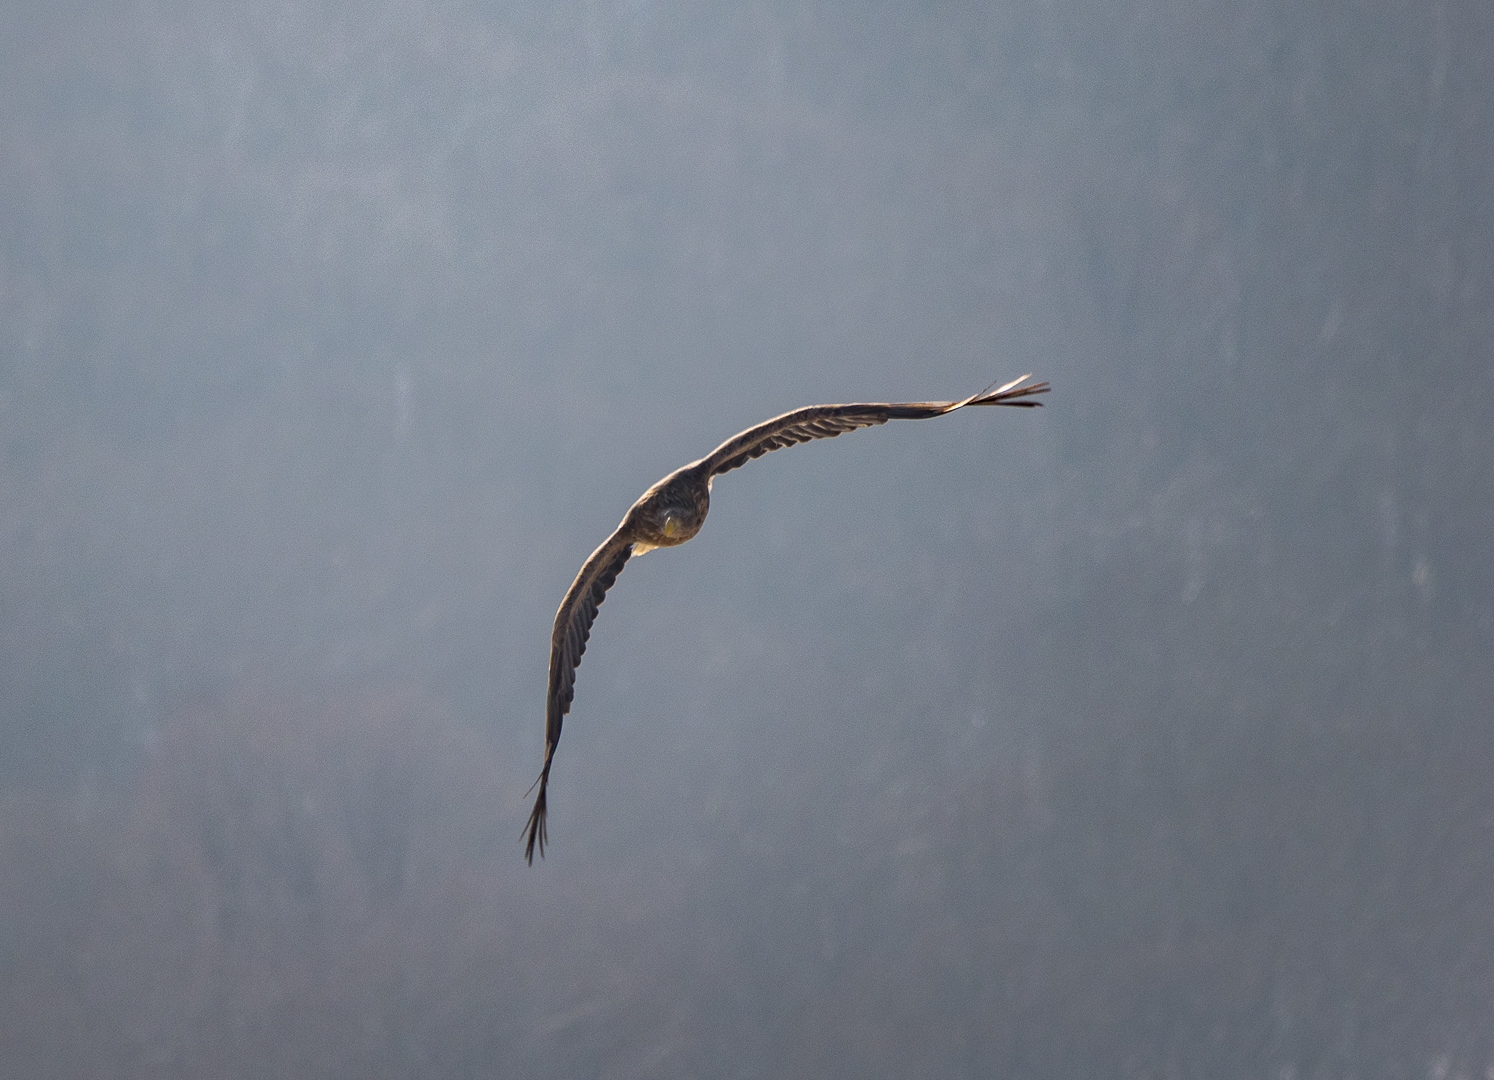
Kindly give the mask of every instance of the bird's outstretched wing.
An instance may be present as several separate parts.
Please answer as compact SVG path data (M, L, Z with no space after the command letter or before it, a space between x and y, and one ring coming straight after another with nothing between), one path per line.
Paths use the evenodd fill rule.
M942 415L971 405L998 405L1035 408L1043 403L1032 398L1049 390L1048 382L1022 386L1030 376L1024 376L999 388L986 390L962 401L933 402L865 403L809 406L789 412L748 429L728 440L701 461L709 476L719 475L773 450L820 438L829 438L859 428L883 424L891 419L922 419Z
M754 426L727 441L705 458L679 471L704 479L731 470L770 451L814 439L832 437L857 428L882 424L892 419L922 419L942 415L970 405L1038 406L1042 403L1031 398L1049 391L1048 382L1025 385L1028 375L998 388L986 390L962 401L845 404L809 406ZM586 561L558 610L552 634L544 764L536 784L539 790L526 828L525 855L531 865L537 847L542 858L547 840L546 820L548 776L563 724L573 699L575 675L600 604L634 550L634 538L627 519Z
M565 716L573 701L575 670L581 660L599 607L633 550L632 540L625 536L625 526L615 531L586 561L561 603L554 623L550 656L544 765L537 781L538 793L526 828L525 857L532 864L536 845L542 858L547 840L546 819L546 791L549 772Z

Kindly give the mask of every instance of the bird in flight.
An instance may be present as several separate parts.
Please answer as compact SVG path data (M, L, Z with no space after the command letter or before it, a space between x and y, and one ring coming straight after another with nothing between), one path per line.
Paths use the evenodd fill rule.
M559 606L552 633L546 715L544 764L535 785L539 789L525 831L525 858L532 866L536 847L543 858L547 835L547 783L565 717L573 700L575 671L582 658L598 608L629 558L657 548L682 544L698 533L707 515L712 479L770 451L899 419L925 419L944 415L969 406L999 405L1030 408L1043 404L1033 398L1050 390L1047 382L1028 384L1028 375L993 390L988 389L961 401L814 405L794 410L750 428L729 439L705 457L671 473L649 488L629 509L617 529L587 559Z

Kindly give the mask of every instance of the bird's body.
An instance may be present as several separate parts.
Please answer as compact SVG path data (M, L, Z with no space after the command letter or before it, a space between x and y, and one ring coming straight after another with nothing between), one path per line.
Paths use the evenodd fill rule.
M703 462L697 461L672 473L649 488L630 509L620 527L633 537L633 554L642 554L646 551L684 543L699 531L708 512L712 476L702 468Z
M628 559L635 554L684 543L698 533L707 515L713 478L775 449L897 419L926 419L972 405L1040 406L1032 397L1048 391L1047 382L1023 386L1029 375L997 389L985 391L962 401L820 405L801 408L755 426L726 441L706 457L686 465L654 484L630 507L617 529L585 562L558 609L552 634L547 702L545 757L534 806L526 828L525 858L532 864L536 846L543 857L546 838L547 781L564 719L573 699L575 670L581 659L599 606Z

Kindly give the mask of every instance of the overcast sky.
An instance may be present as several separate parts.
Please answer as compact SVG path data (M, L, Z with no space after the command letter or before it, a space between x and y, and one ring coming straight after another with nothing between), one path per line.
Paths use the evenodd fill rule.
M1484 3L802 3L627 0L204 3L10 5L0 17L0 988L0 1073L45 1076L1481 1077L1494 1074L1494 664L1494 75L1494 10ZM528 870L517 842L541 756L548 636L556 605L582 562L647 485L748 425L805 403L957 398L1029 370L1055 387L1042 411L976 410L788 449L721 478L699 537L629 563L598 617L554 770L549 858Z

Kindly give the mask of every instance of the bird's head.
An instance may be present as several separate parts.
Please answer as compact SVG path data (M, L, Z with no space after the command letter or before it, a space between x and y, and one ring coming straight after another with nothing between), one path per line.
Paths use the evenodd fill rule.
M685 542L698 532L703 521L703 516L696 506L674 502L664 502L655 508L653 519L654 542L660 546L667 546Z

